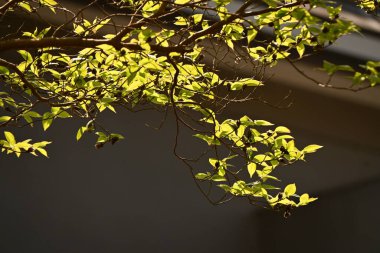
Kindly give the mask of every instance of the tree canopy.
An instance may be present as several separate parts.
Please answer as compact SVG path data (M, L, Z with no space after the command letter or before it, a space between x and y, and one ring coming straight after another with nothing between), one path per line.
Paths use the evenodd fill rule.
M284 126L276 126L265 120L243 116L232 120L222 113L230 103L250 101L255 91L265 84L265 69L273 67L281 60L297 68L295 62L324 49L346 34L359 32L360 28L351 21L340 16L342 6L337 3L323 0L263 0L259 1L203 0L104 0L82 1L32 0L28 1L8 0L1 3L0 10L2 27L6 27L20 17L36 20L40 23L35 27L20 24L18 28L3 34L0 40L0 127L4 128L4 137L0 141L2 153L19 156L25 153L47 156L46 147L51 141L17 140L11 129L18 127L41 127L46 131L58 119L72 120L78 119L87 121L75 134L77 141L92 133L98 137L95 146L98 150L108 143L113 144L123 139L122 133L114 133L98 121L103 112L124 110L137 111L146 108L152 108L165 114L172 113L176 119L177 135L180 128L186 128L205 143L206 151L197 158L185 158L177 151L178 141L174 142L174 154L190 168L198 184L205 182L224 193L216 200L210 199L209 190L202 192L214 204L222 203L234 197L245 197L252 203L283 211L287 216L291 208L305 205L315 200L306 193L298 195L295 184L290 184L282 189L275 185L278 179L271 173L276 169L304 160L306 155L322 147L314 144L302 148L297 147L289 129ZM360 66L338 65L324 60L322 67L331 78L338 71L347 73L353 84L345 89L357 90L377 85L380 81L379 70L380 62L370 61ZM231 76L225 75L220 71L222 65L232 59L233 68L238 68L241 61L249 65L251 70L248 77ZM379 3L375 1L356 1L357 6L370 14L376 14ZM200 172L194 164L207 157L210 167ZM318 84L327 88L335 87L329 82L313 80Z

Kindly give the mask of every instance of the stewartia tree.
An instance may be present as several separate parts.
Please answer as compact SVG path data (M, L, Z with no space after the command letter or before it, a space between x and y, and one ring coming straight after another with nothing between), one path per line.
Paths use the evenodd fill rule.
M151 107L175 116L177 128L187 128L209 148L209 168L204 171L194 170L192 160L182 157L175 147L175 155L188 165L198 182L205 181L222 189L223 197L214 203L221 203L235 196L248 198L250 202L288 212L291 208L305 205L315 200L307 194L296 194L296 184L289 184L283 190L271 184L278 179L271 173L278 167L287 166L304 159L307 154L315 152L321 146L311 145L301 148L297 147L289 129L283 126L274 126L268 121L243 116L237 119L228 119L220 112L231 103L248 101L253 98L254 91L264 85L264 70L273 66L279 61L286 61L295 66L293 62L314 53L335 42L340 36L359 31L358 27L348 20L340 18L341 7L333 2L321 0L298 1L288 0L237 1L223 0L208 1L204 0L96 0L84 3L77 9L68 1L42 0L21 1L17 0L2 1L0 8L2 27L6 27L18 17L28 17L41 22L37 27L21 26L0 38L0 69L1 79L0 102L0 125L4 130L4 137L0 142L2 152L19 156L25 153L47 156L46 148L48 141L34 142L30 139L19 141L11 131L16 127L42 127L47 131L57 118L71 120L86 119L87 123L78 129L76 136L77 141L89 134L97 135L96 149L121 140L123 136L108 130L97 121L103 111L116 112L123 109L137 111L142 108ZM347 89L359 89L377 84L380 79L378 72L380 62L370 62L361 66L338 65L325 61L322 66L331 77L338 71L345 71L352 76L353 85ZM225 62L224 57L251 64L252 72L250 77L227 77L220 74L220 66ZM374 1L358 1L358 6L375 13L378 3ZM328 83L321 83L327 87L333 87Z

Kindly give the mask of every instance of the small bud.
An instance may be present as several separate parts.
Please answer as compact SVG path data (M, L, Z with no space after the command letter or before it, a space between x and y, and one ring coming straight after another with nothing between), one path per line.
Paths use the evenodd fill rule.
M284 218L288 218L292 215L291 214L290 210L287 209L287 211L286 209L283 215Z
M288 150L284 147L282 146L281 145L280 150L281 152L287 155L289 154Z
M115 136L111 138L111 144L114 145L118 140L119 142L119 137Z
M35 151L36 150L32 147L29 147L26 152L31 153Z
M102 142L98 142L94 145L96 149L99 149L103 147L104 145L104 143Z

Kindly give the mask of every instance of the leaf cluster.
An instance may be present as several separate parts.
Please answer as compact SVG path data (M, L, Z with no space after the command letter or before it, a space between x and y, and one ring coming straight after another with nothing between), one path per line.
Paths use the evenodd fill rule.
M98 119L107 111L115 113L123 109L136 112L140 110L151 109L175 115L177 131L174 152L191 170L194 176L200 183L207 182L224 190L222 199L212 203L221 203L233 197L245 197L252 203L259 204L288 212L290 208L306 205L315 200L307 194L297 195L295 184L288 184L283 190L270 182L280 181L273 173L278 167L291 165L305 159L305 155L317 151L322 146L314 145L298 148L288 128L246 116L235 119L224 119L222 112L231 103L241 103L256 99L255 91L265 85L265 70L284 60L296 68L296 62L327 47L346 34L357 32L359 28L349 20L339 18L342 8L334 3L322 0L260 1L244 0L233 10L230 0L151 0L121 0L94 1L79 10L69 9L61 1L41 0L37 1L10 1L0 7L2 25L7 23L13 15L30 15L42 22L41 26L30 30L22 28L14 34L10 34L0 39L0 75L1 81L0 104L0 127L10 130L15 127L31 127L40 124L45 131L57 120L78 120L84 123L75 133L78 141L85 135L94 134L97 138L95 146L98 150L107 143L114 144L125 137L106 128ZM178 154L178 133L181 128L189 129L194 136L204 141L209 159L209 170L197 171L191 160ZM356 72L355 67L335 64L325 61L322 68L331 77L339 70L352 74L353 84L360 85L368 83L373 87L379 83L379 62L369 61ZM32 144L30 139L18 143L11 131L5 131L5 140L0 140L1 150L7 154L27 153L47 155L45 146L51 143L45 141ZM223 75L220 68L224 63L237 69L242 61L252 67L252 73L245 77ZM45 10L67 17L57 23L48 22ZM374 1L360 1L359 6L372 11L376 8ZM5 51L11 51L19 57L10 59L5 55ZM323 9L325 16L318 15L316 11ZM98 14L93 16L86 11L90 9Z

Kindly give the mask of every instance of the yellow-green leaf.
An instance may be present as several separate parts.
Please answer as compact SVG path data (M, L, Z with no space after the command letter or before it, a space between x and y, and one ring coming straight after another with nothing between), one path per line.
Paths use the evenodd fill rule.
M255 163L249 163L248 166L247 166L250 177L252 177L256 170L257 166Z
M310 145L309 145L303 149L303 152L306 153L311 153L315 152L319 149L323 147L323 146L318 145L314 144Z
M248 44L254 40L258 32L256 32L258 31L254 29L250 29L249 31L248 29L248 34L247 38L248 40Z
M76 140L79 141L84 133L89 129L86 127L81 127L77 132L76 136Z
M10 120L12 118L9 116L1 116L0 118L0 122L5 122Z
M14 135L10 132L6 131L4 133L6 139L10 145L14 145L16 142Z
M283 126L280 126L276 128L275 131L275 132L280 133L290 133L290 130L287 128Z
M176 0L175 3L176 4L180 4L181 5L189 3L191 0Z
M42 124L43 128L45 131L51 126L53 119L54 116L51 113L47 112L48 113L44 113L42 121Z
M294 184L290 184L286 186L284 190L284 193L287 197L292 195L296 193L296 185Z

